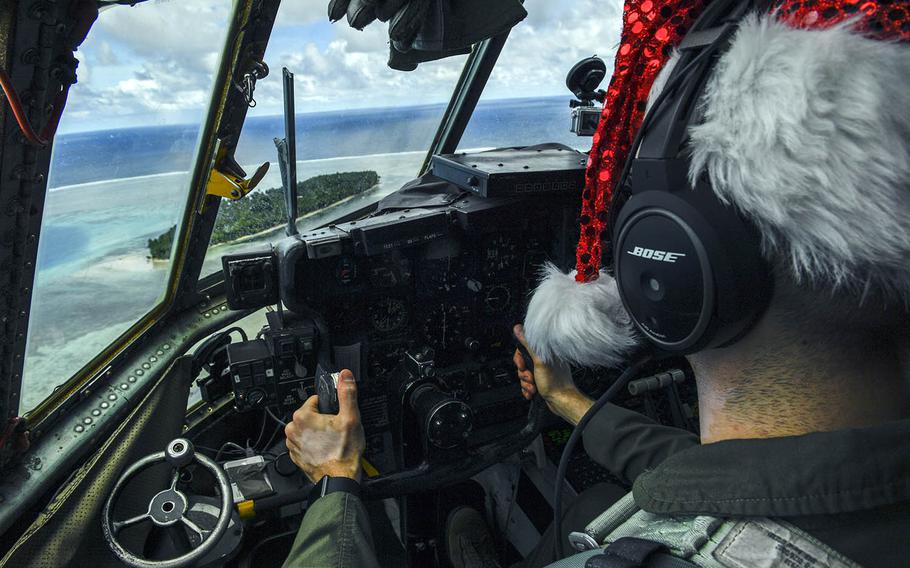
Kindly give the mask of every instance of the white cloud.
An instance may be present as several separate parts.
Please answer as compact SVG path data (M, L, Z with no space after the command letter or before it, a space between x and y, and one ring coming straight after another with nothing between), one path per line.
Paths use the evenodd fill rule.
M79 82L72 92L62 130L82 130L118 123L132 125L150 120L158 124L201 117L208 102L212 77L219 59L230 14L230 0L158 1L132 7L117 7L103 11L80 54ZM298 111L304 112L342 108L421 104L447 101L463 65L464 57L423 64L410 74L388 69L387 25L376 23L359 32L341 22L328 26L326 14L327 0L286 0L282 5L266 56L272 74L256 86L257 115L281 113L281 67L287 65L295 74ZM589 0L572 1L526 0L529 17L513 30L484 95L499 98L569 94L564 85L565 72L579 59L597 52L611 65L620 30L621 2L616 0L607 5Z
M120 62L118 57L108 41L101 41L98 46L97 55L97 63L101 65L118 65Z
M281 23L284 25L294 25L307 24L319 21L328 21L327 10L328 0L292 0L282 3L280 10Z
M525 4L529 14L525 22L514 28L485 90L486 96L505 98L510 96L569 95L565 82L565 76L573 64L583 58L596 54L603 58L610 69L620 35L622 8L621 2L605 3L586 0L571 3L542 0L528 0Z

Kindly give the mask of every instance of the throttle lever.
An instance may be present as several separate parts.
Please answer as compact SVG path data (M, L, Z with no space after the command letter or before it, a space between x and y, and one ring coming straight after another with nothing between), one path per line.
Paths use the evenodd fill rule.
M513 335L513 342L516 348L519 352L524 362L526 369L533 374L535 370L534 365L533 359L528 349Z
M317 367L316 382L316 393L318 397L318 410L320 414L338 414L339 410L338 390L338 383L340 379L340 373L333 373L325 370L321 366Z

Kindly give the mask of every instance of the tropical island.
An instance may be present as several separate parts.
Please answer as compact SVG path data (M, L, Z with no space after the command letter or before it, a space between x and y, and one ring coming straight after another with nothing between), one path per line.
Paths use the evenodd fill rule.
M283 225L287 219L284 194L282 187L254 191L238 201L226 201L221 204L213 231L210 245L221 244ZM320 175L298 182L298 215L303 216L336 203L341 200L364 192L379 183L379 174L374 171L361 171ZM164 260L169 259L176 230L176 225L157 237L148 240L149 256L154 260Z

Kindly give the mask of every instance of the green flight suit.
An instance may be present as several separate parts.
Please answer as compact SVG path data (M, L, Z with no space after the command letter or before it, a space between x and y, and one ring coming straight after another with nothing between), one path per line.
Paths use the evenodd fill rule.
M367 568L380 567L375 555L368 514L361 500L352 494L337 491L319 499L307 510L290 553L282 568Z

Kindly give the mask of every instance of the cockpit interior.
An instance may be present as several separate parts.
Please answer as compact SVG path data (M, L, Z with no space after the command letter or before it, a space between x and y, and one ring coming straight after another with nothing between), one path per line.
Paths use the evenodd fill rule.
M354 373L366 443L362 489L383 566L446 566L445 520L452 509L467 504L486 515L503 567L527 557L553 518L554 491L569 498L605 480L629 488L629 483L592 461L579 443L570 454L563 478L556 473L572 428L538 398L525 400L516 377L514 325L520 323L541 273L550 264L567 271L574 266L586 161L617 34L605 31L622 16L622 3L515 1L499 25L479 26L471 42L438 52L399 51L380 21L361 30L326 18L326 1L229 0L12 0L0 6L0 63L7 102L17 98L20 111L3 116L0 200L0 409L3 413L0 536L3 566L280 567L291 548L313 485L289 457L284 427L308 397L319 393L320 408L331 401L333 374L343 368ZM613 402L667 425L698 432L698 404L692 371L682 357L650 362ZM619 371L578 368L572 378L591 397L602 395Z

